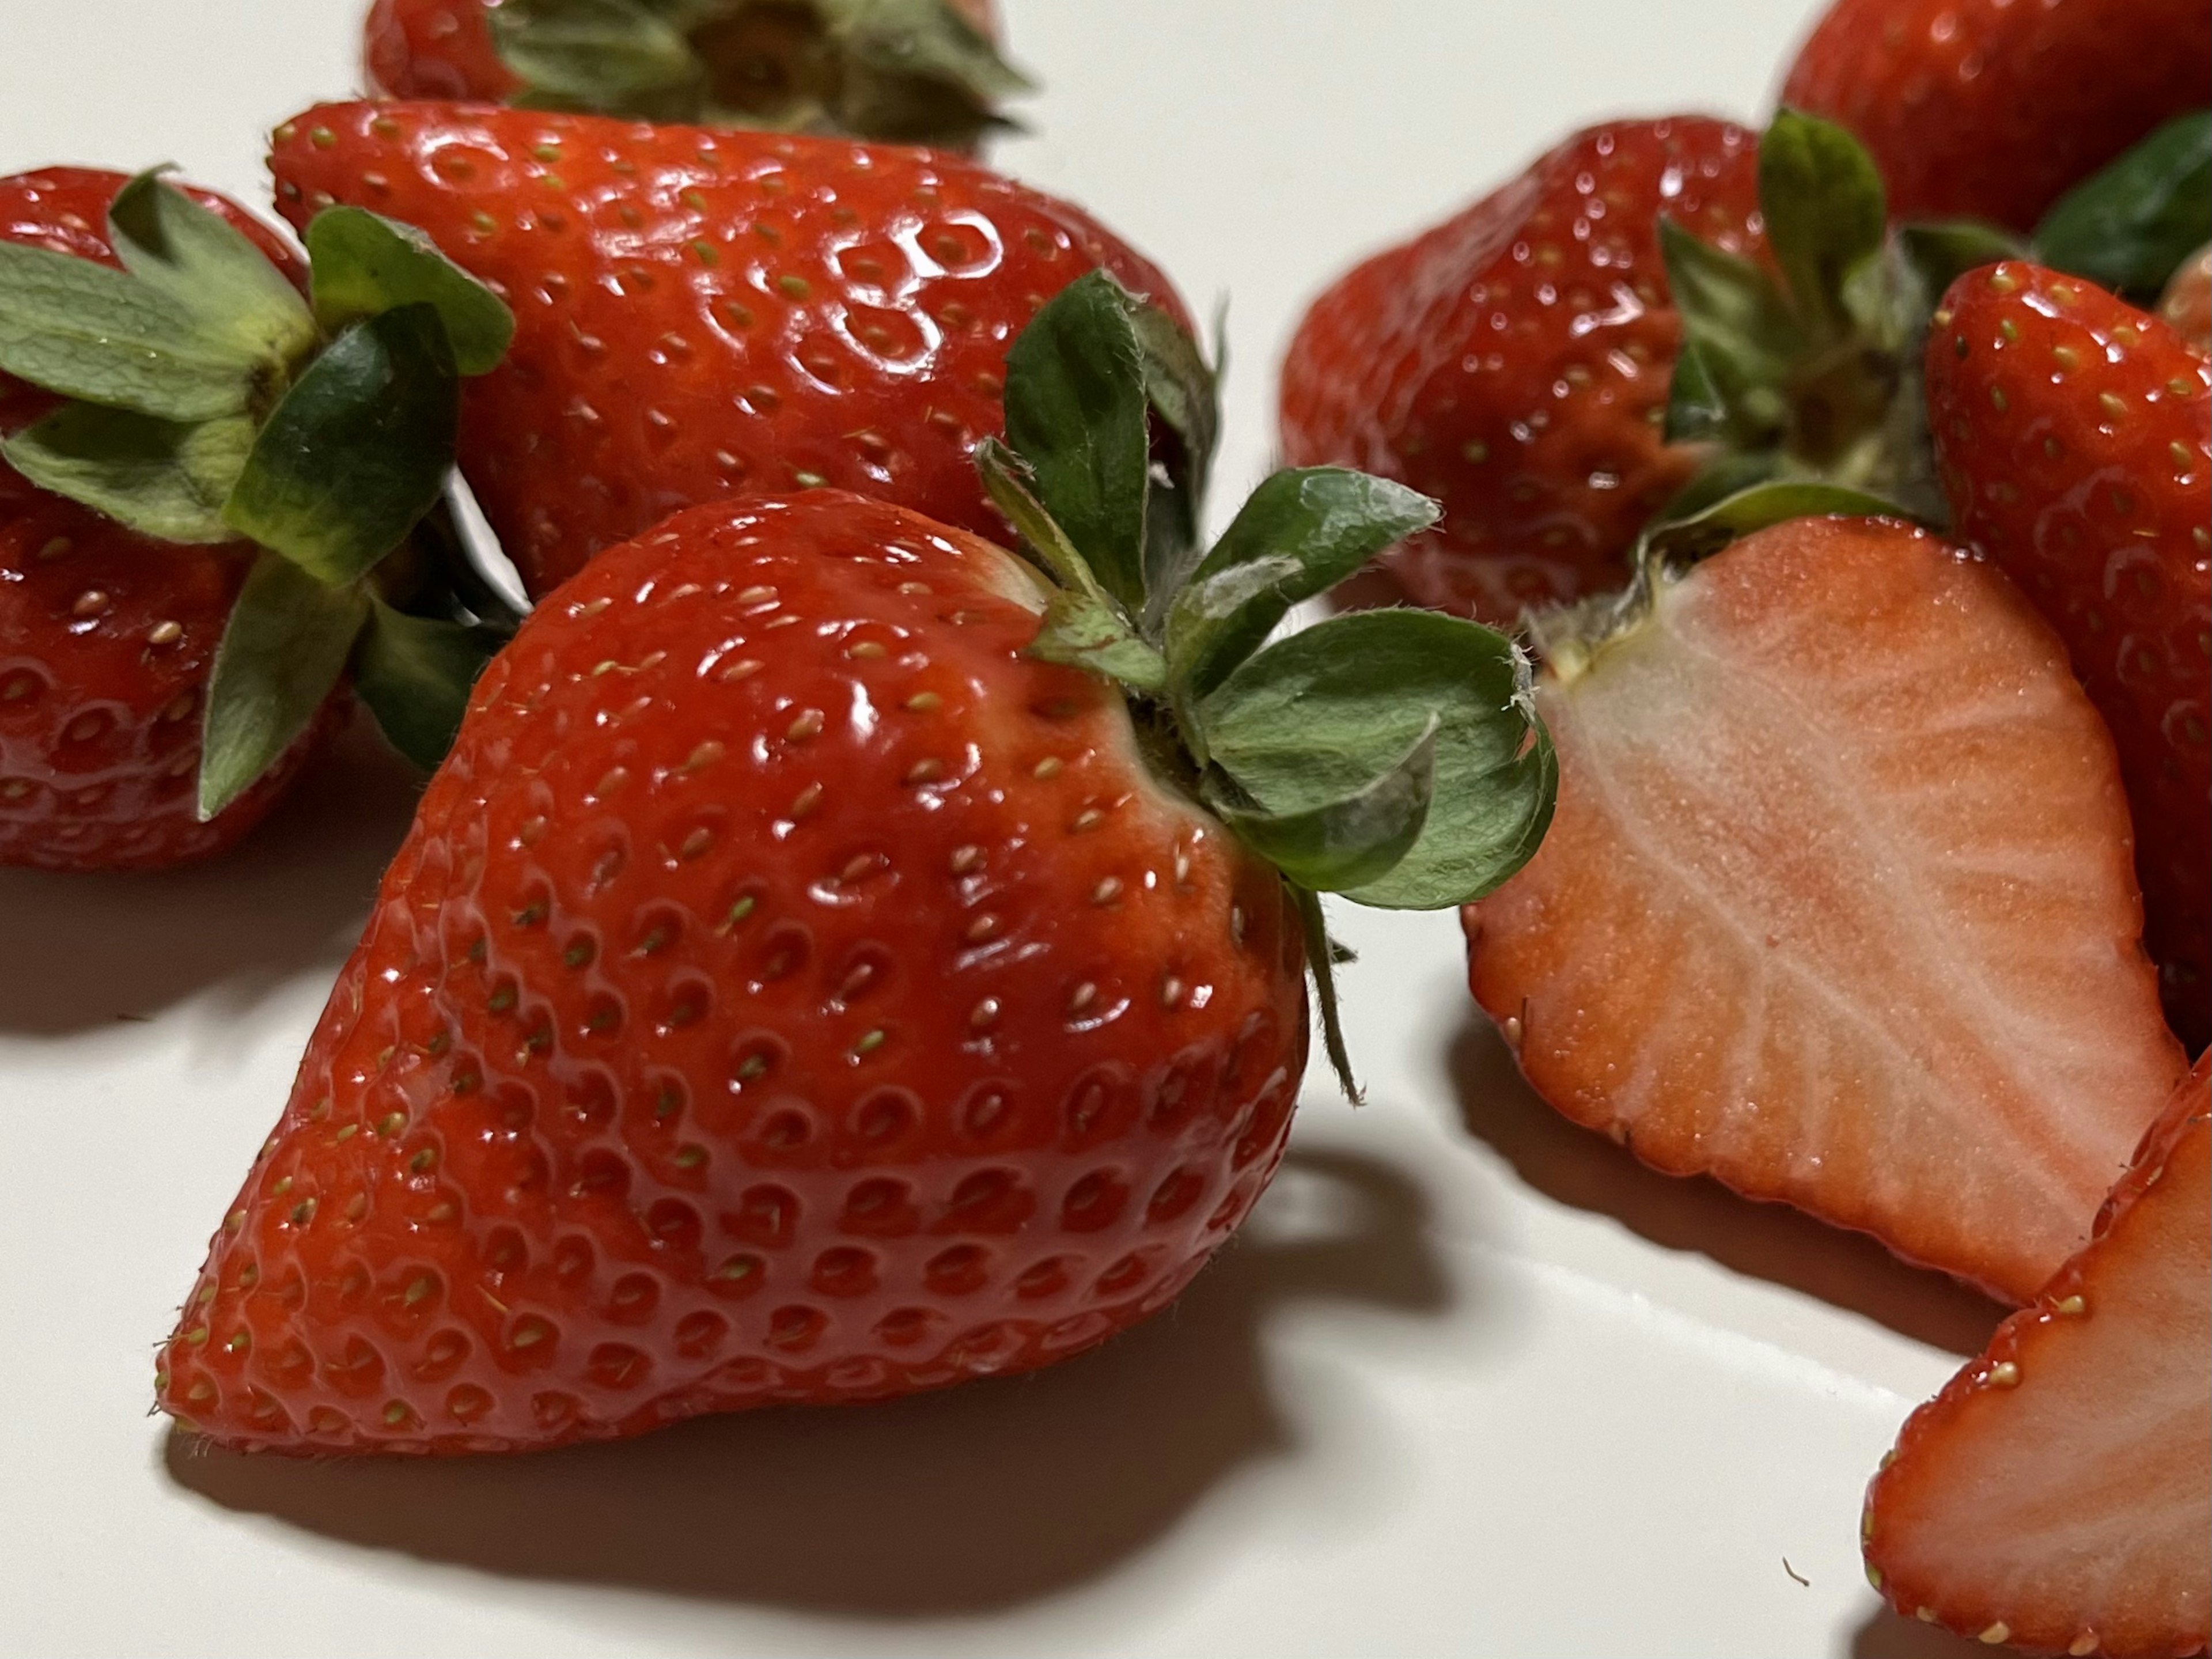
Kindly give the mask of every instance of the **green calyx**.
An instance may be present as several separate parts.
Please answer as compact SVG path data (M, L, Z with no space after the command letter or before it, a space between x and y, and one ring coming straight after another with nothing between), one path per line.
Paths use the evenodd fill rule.
M1918 363L1930 317L1948 285L1966 270L2007 258L2031 258L2149 303L2190 253L2212 238L2212 111L2177 118L2057 203L2030 240L1972 220L1888 226L1883 184L1871 156L1840 126L1785 107L1761 138L1759 191L1773 269L1703 243L1667 219L1660 222L1662 254L1685 331L1666 419L1668 439L1708 446L1709 462L1661 515L1662 522L1692 516L1735 492L1766 481L1822 483L1877 497L1895 511L1942 526L1947 513L1934 473Z
M157 541L192 545L248 541L262 548L225 628L205 704L198 807L204 820L223 810L301 736L346 671L393 744L423 765L442 757L473 676L501 639L505 619L465 575L455 544L436 545L426 524L452 467L461 378L496 364L514 331L506 306L413 230L355 208L331 208L308 227L312 294L306 299L238 228L149 172L129 181L111 204L108 231L121 270L42 249L0 242L0 368L65 400L40 421L0 441L0 456L33 483L84 504Z
M508 0L488 14L495 47L523 88L513 100L525 106L727 126L842 134L896 142L968 145L991 127L1006 125L994 106L1030 87L951 0Z
M1327 891L1380 908L1449 908L1486 895L1530 857L1548 823L1557 785L1553 750L1532 705L1528 659L1510 639L1480 625L1425 611L1391 610L1338 615L1270 643L1293 605L1318 596L1437 516L1437 504L1395 483L1337 467L1281 471L1262 483L1210 548L1196 534L1196 507L1214 434L1212 376L1196 349L1164 315L1097 271L1074 283L1041 310L1007 359L1007 444L986 441L976 456L982 478L1051 591L1032 653L1117 681L1164 780L1200 801L1284 877L1304 919L1328 1052L1347 1092L1357 1097L1339 1024L1317 895Z

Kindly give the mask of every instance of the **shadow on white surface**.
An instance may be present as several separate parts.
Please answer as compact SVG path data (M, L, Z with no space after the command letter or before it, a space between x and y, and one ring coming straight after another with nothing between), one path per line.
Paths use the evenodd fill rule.
M1453 1044L1451 1072L1466 1128L1506 1159L1524 1182L1560 1203L1609 1215L1636 1234L1666 1249L1699 1252L1731 1271L1787 1286L1882 1324L1902 1335L1966 1357L1981 1352L2008 1310L1944 1275L1904 1264L1869 1237L1831 1227L1784 1205L1747 1201L1711 1179L1665 1175L1638 1162L1625 1148L1572 1122L1547 1105L1522 1079L1505 1044L1486 1018L1472 1018Z
M122 1019L148 1018L203 990L217 994L228 1012L244 1013L290 976L325 961L334 971L365 920L380 874L401 842L414 810L420 777L360 720L307 771L291 793L241 845L211 860L170 872L136 874L64 874L0 869L0 918L4 916L10 966L0 970L0 1031L52 1036L94 1030Z
M1983 1644L1884 1609L1875 1612L1856 1629L1849 1652L1850 1659L1967 1659L1970 1655L1987 1656L1992 1650Z
M1097 1351L1034 1374L869 1406L770 1410L698 1419L630 1441L509 1458L305 1462L217 1452L181 1432L170 1435L163 1455L171 1479L225 1509L261 1514L347 1542L501 1574L576 1581L795 1609L876 1618L945 1616L1011 1607L1099 1577L1166 1534L1217 1483L1258 1459L1297 1458L1303 1448L1271 1393L1261 1343L1262 1324L1287 1304L1340 1299L1413 1316L1450 1311L1455 1294L1425 1242L1426 1200L1407 1174L1365 1156L1292 1152L1279 1179L1339 1223L1333 1230L1248 1228L1167 1311Z

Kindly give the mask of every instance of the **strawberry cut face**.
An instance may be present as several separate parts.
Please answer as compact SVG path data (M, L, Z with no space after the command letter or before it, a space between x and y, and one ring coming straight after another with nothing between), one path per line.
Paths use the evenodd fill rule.
M1468 914L1473 990L1516 1042L1521 1065L1547 1101L1666 1170L1711 1173L1735 1188L1872 1232L1899 1253L2023 1300L2085 1236L2103 1193L2181 1067L2141 950L2128 819L2109 741L2047 630L2001 576L1920 532L1885 520L1797 520L1741 541L1661 592L1648 620L1584 656L1559 652L1537 696L1561 757L1560 805L1547 840L1524 872Z

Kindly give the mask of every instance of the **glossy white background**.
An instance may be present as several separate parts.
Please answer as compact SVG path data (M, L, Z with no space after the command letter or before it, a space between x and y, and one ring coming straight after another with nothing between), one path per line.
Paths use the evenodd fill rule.
M153 879L70 879L0 872L0 1654L1810 1655L1921 1659L1979 1651L1881 1613L1857 1565L1858 1493L1905 1413L1985 1338L1997 1310L1854 1238L1644 1170L1532 1100L1465 996L1453 919L1348 914L1347 1014L1372 1100L1356 1115L1318 1079L1308 1089L1291 1162L1243 1235L1169 1314L1102 1351L1042 1374L888 1406L712 1419L617 1447L439 1467L313 1465L195 1454L146 1417L153 1350L260 1137L411 805L405 770L356 738L240 853L211 868ZM1443 215L1585 119L1699 107L1754 118L1808 15L1804 0L1007 0L1015 52L1047 85L1000 164L1087 205L1162 261L1200 308L1230 295L1232 364L1222 507L1268 463L1273 366L1301 302L1358 252ZM359 0L0 0L0 173L53 161L181 163L195 178L261 201L260 134L299 106L354 89Z

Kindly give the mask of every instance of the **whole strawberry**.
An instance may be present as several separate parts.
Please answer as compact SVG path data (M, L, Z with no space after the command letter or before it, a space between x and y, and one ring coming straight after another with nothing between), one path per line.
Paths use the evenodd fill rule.
M532 106L768 130L840 132L887 141L968 146L997 122L993 106L1028 85L997 53L989 0L374 0L364 26L364 64L372 89L398 98L528 103Z
M509 325L503 307L402 228L351 211L312 228L312 270L233 204L142 176L60 168L0 180L0 861L76 869L157 866L221 850L255 823L345 706L349 675L395 744L429 763L442 752L489 631L458 614L451 576L414 555L385 564L443 487L458 406L458 374L495 362Z
M2008 572L2061 633L2076 672L2112 731L2133 810L2148 947L2161 967L2168 1016L2194 1052L2212 1035L2212 741L2208 741L2208 689L2212 678L2212 368L2163 323L2082 281L2014 261L1964 276L1947 293L1926 349L1930 423L1955 532Z
M1981 1640L2038 1653L2149 1659L2203 1652L2212 1628L2212 1377L2204 1358L2212 1343L2212 1119L2207 1063L2202 1060L2151 1129L2099 1217L2093 1238L1936 1397L1914 1413L1869 1490L1862 1528L1869 1578L1899 1611Z
M1391 573L1418 603L1509 623L1525 607L1619 586L1627 577L1625 557L1644 523L1689 480L1699 460L1695 447L1668 442L1662 426L1680 330L1659 253L1661 216L1744 256L1759 251L1754 136L1725 121L1688 116L1596 126L1570 138L1520 177L1416 240L1372 258L1332 286L1305 314L1283 364L1279 411L1282 453L1291 464L1341 463L1401 480L1443 502L1444 522L1391 556Z
M845 142L434 104L364 103L318 107L277 129L272 157L281 208L301 222L335 198L396 216L426 230L457 263L507 295L517 314L516 337L504 366L468 387L459 453L468 479L532 595L543 595L596 552L692 502L828 484L877 495L981 534L1001 533L969 459L977 438L998 430L1006 348L1045 300L1098 266L1182 316L1165 279L1080 212L952 156Z
M1855 133L1876 156L1900 218L1976 217L2027 232L2063 192L2171 117L2211 102L2204 69L2212 54L2212 9L2189 0L1837 0L1802 48L1781 90L1783 104L1834 119Z
M1657 555L1629 599L1549 619L1536 704L1557 744L1561 781L1557 817L1538 855L1467 917L1472 988L1547 1101L1671 1174L1709 1174L1753 1198L1784 1200L2014 1300L2025 1300L2086 1237L2100 1201L2183 1068L2142 948L2127 808L2108 738L2047 626L2000 573L1926 532L1888 518L1790 516L1849 505L1832 490L1780 485L1735 497L1654 543L1687 554L1735 532L1756 531L1683 572Z
M488 671L311 1044L287 1110L226 1218L160 1370L161 1406L227 1444L306 1451L495 1449L628 1434L708 1409L884 1395L1045 1364L1097 1342L1172 1298L1249 1209L1280 1156L1307 1048L1302 963L1328 982L1316 889L1385 905L1433 905L1492 885L1527 856L1549 811L1549 750L1516 695L1520 661L1498 635L1428 612L1346 616L1261 649L1285 611L1434 515L1431 504L1380 481L1323 470L1270 479L1205 558L1172 569L1145 560L1150 451L1133 301L1100 276L1056 299L1015 351L1007 396L1027 465L987 444L981 463L1037 567L903 508L830 489L696 507L604 554L538 609Z

